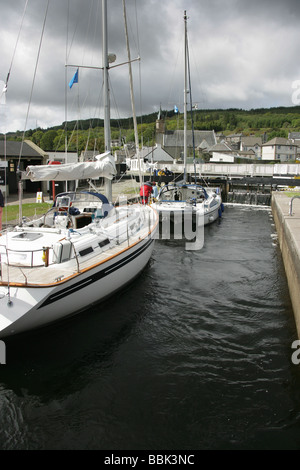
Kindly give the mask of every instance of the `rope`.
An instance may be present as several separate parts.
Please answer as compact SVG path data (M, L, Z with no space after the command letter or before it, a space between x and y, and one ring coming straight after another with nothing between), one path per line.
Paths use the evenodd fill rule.
M34 73L33 81L31 89L30 97L27 111L24 130L21 144L19 157L17 171L19 170L22 153L25 136L27 125L29 113L33 92L34 85L37 71L37 67L38 65L42 42L44 33L47 15L49 6L49 1L51 0L48 0L47 3L43 25L41 37L38 52L35 68Z
M6 208L5 219L6 229L8 225L8 223L7 198L7 192L5 188L4 204ZM7 160L6 139L6 134L4 134L4 160L7 164ZM8 167L5 167L4 170L4 185L6 189L7 183L7 172L9 171ZM3 231L3 228L2 229Z
M195 184L197 184L196 162L195 149L194 125L193 112L192 90L191 85L190 61L189 56L189 52L188 39L187 41L187 46L186 44L187 49L187 53L188 71L189 86L190 102L191 122L192 132L192 136L193 156L194 171L195 179ZM207 182L206 181L201 174L201 172L199 172L199 174L205 184L208 186Z
M142 118L143 114L142 103L142 80L141 75L142 77L141 68L141 60L139 60L139 93L140 113L141 134L141 139L142 147L143 149L143 125L142 127L143 122ZM137 43L137 47L138 57L141 57L140 48L140 41L138 23L137 9L137 5L136 0L135 1L135 21L136 25Z
M187 41L186 48L187 48L187 52L188 72L189 86L190 102L191 122L192 137L193 157L194 169L195 181L195 185L196 183L196 166L195 147L194 127L193 112L192 92L191 85L191 80L190 65L189 54L188 39Z
M25 15L27 8L28 0L26 0L26 3L24 9L22 18L21 23L18 34L17 39L14 50L10 66L9 71L7 75L6 84L6 88L10 77L10 75L12 68L16 51L20 36L20 35L22 28Z

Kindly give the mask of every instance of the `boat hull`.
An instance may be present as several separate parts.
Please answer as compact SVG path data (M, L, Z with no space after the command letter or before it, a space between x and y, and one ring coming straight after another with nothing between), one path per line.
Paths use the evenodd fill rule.
M165 220L170 220L171 222L183 220L186 215L187 219L192 216L194 222L198 214L198 217L203 217L203 224L208 225L212 223L221 217L222 209L222 203L220 198L216 203L214 207L207 209L201 204L195 206L172 203L153 203L152 206L158 213L160 218L160 221Z
M78 275L67 281L56 286L42 287L10 287L10 293L9 298L2 285L0 289L0 338L14 335L39 328L85 310L93 304L101 302L132 281L146 266L152 254L154 246L154 236L150 236L106 261Z

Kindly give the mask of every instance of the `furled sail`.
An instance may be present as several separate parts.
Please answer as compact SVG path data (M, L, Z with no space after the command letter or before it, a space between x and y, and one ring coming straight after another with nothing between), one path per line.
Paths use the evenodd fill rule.
M53 165L31 165L26 168L26 174L25 178L34 181L63 181L85 179L95 179L102 177L112 180L116 173L116 169L113 157L109 152L95 156L97 161Z

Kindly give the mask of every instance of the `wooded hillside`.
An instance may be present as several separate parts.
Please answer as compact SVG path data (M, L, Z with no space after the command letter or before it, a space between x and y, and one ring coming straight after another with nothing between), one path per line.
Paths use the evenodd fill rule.
M267 140L277 137L288 137L289 132L300 132L300 105L291 107L280 107L267 109L263 108L247 110L235 109L195 110L193 114L195 130L213 130L217 133L221 132L227 135L233 133L242 133L246 135L259 135L266 134ZM67 132L68 150L79 153L87 147L90 151L95 149L101 153L104 149L104 137L103 120L85 120L81 121L71 121L58 126L45 129L38 128L26 131L25 138L31 140L45 151L65 151L65 136ZM133 118L124 119L111 121L111 139L117 143L124 142L134 142ZM138 128L140 141L145 145L151 146L155 144L155 124L158 112L138 117ZM165 120L167 130L172 131L183 128L183 114L176 114L172 111L162 111L162 116ZM23 131L6 134L7 140L21 140L23 136ZM4 140L4 135L0 133L0 140Z

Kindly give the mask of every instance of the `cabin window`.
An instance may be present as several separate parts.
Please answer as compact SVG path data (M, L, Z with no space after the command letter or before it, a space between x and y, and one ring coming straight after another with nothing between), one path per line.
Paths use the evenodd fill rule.
M99 243L99 247L101 248L105 246L110 243L109 239L105 239L100 242Z
M88 254L92 253L94 251L92 247L90 247L92 246L88 247L80 251L79 250L79 255L82 256L86 256Z
M41 233L31 232L21 232L21 233L12 237L13 239L18 240L33 241L41 237L42 237L42 235Z

